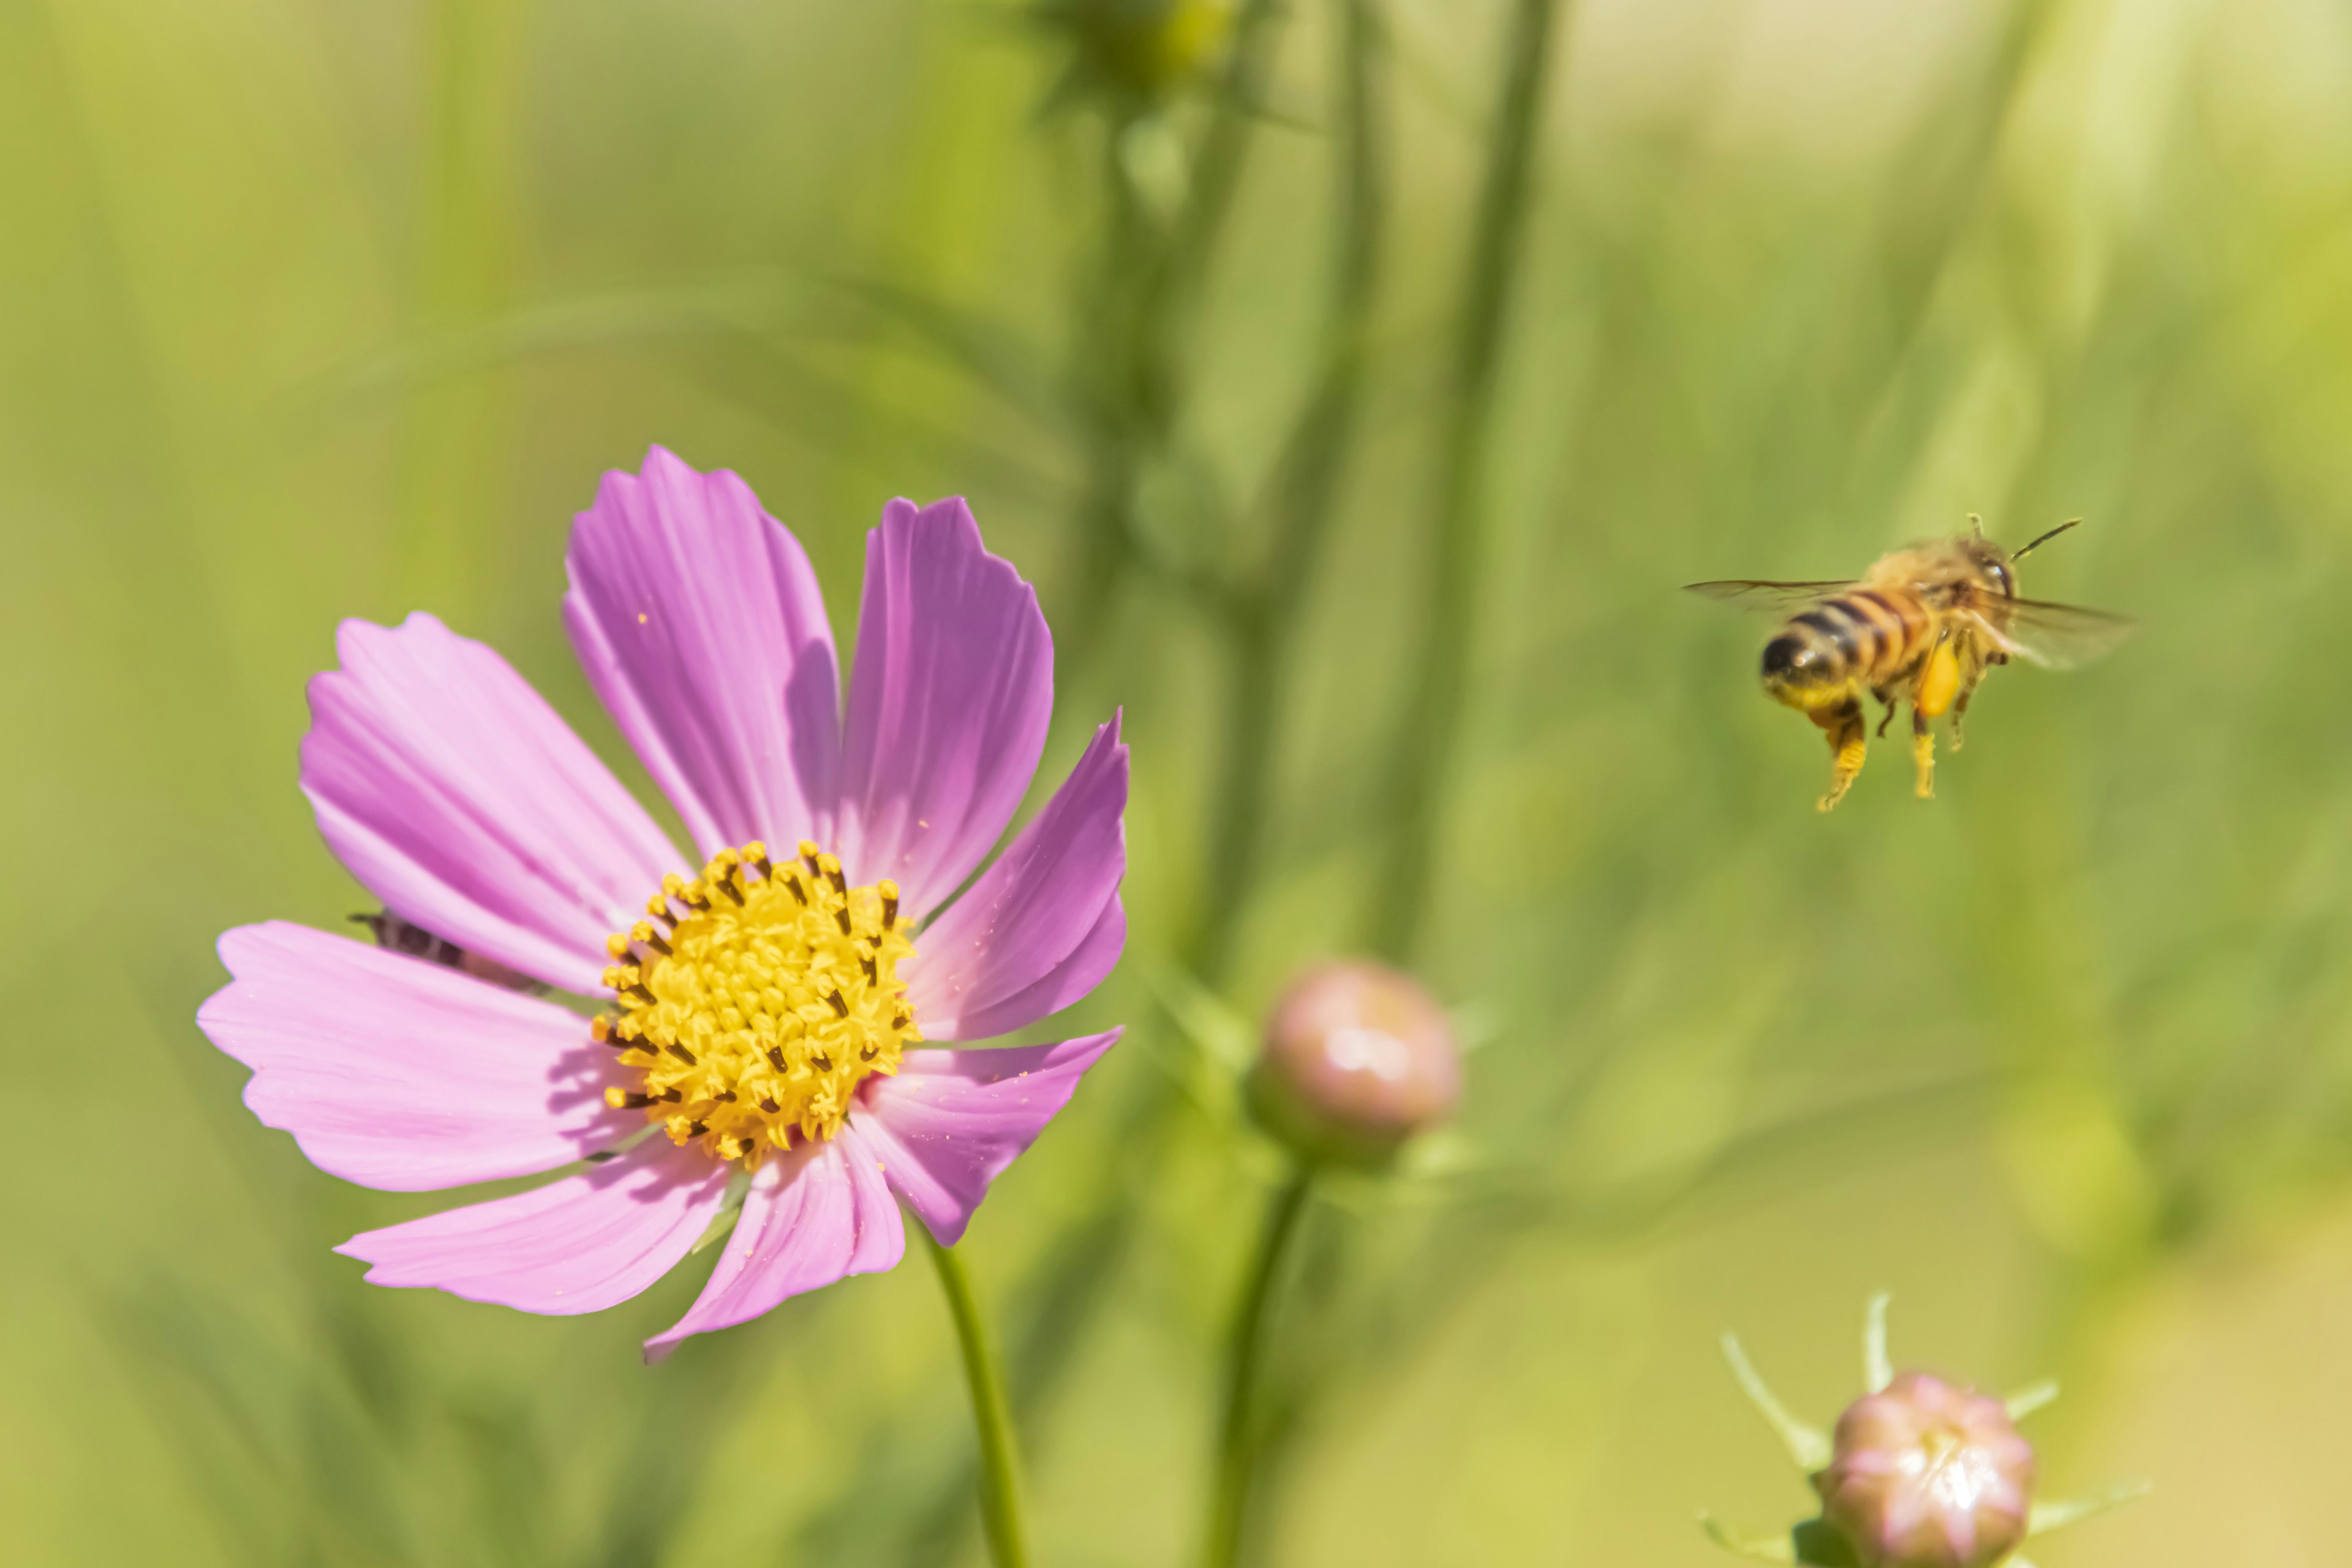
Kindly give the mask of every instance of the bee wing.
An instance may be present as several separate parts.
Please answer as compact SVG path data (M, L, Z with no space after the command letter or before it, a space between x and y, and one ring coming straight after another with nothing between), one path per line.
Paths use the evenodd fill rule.
M1853 588L1853 580L1788 582L1744 580L1721 580L1685 584L1685 591L1742 609L1766 613L1783 613Z
M1995 625L1980 616L1990 639L2005 652L2046 668L2063 669L2075 668L2104 656L2127 637L2137 626L2131 618L2089 608L2032 600L2018 600L2003 603L2003 624Z

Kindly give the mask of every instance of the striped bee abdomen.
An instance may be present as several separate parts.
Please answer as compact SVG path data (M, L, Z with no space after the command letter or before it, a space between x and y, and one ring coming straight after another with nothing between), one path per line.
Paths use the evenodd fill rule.
M1872 689L1894 682L1928 646L1933 625L1932 614L1913 595L1866 587L1821 602L1786 621L1763 649L1760 673L1767 687L1778 692L1824 692L1856 686Z

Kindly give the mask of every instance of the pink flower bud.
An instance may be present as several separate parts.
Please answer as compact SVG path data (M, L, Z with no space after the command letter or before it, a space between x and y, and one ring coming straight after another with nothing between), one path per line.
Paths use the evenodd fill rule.
M1267 1024L1264 1049L1250 1081L1251 1106L1261 1121L1307 1159L1370 1166L1385 1163L1408 1138L1448 1118L1458 1101L1461 1087L1459 1051L1448 1019L1434 1001L1412 978L1367 962L1336 962L1315 966L1295 980L1278 1001Z
M1832 1461L1814 1478L1826 1517L1849 1540L1863 1568L1985 1568L2007 1556L2025 1539L2036 1466L2032 1447L2018 1433L2002 1403L1921 1373L1903 1373L1880 1392L1861 1397L1847 1408L1836 1426Z

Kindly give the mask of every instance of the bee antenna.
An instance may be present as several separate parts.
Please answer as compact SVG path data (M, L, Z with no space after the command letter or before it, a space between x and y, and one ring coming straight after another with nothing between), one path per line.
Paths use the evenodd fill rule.
M2011 560L2020 559L2038 547L2080 525L2084 520L2079 518L2071 519L2033 540L2012 553Z

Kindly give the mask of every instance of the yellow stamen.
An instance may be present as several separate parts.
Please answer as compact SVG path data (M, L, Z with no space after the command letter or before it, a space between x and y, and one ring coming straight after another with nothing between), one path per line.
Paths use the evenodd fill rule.
M839 1129L864 1079L896 1073L903 1049L922 1039L895 969L914 949L898 917L897 886L848 887L838 859L803 840L798 864L771 865L765 845L756 842L714 856L695 882L668 875L646 912L671 928L665 937L643 921L607 942L615 963L605 979L617 992L617 1016L592 1027L596 1037L621 1047L620 1064L643 1074L643 1090L607 1089L608 1105L642 1110L679 1145L696 1142L719 1161L742 1159L750 1169L795 1142L830 1140Z

